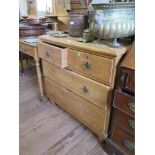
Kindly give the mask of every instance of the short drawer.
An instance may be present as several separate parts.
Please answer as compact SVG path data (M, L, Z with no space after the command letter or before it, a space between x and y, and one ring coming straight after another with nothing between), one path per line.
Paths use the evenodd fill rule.
M83 76L71 71L67 70L68 69L63 69L59 67L53 65L46 61L42 61L43 65L43 72L45 76L58 83L64 87L68 89L74 93L78 95L91 102L97 106L105 110L107 110L108 103L108 99L110 92L110 87Z
M125 93L120 90L116 90L115 92L114 99L114 107L115 107L121 111L127 114L132 117L134 117L135 111L135 105L134 101L135 103L134 97Z
M125 151L127 155L134 155L135 149L135 143L134 136L132 136L124 131L118 127L117 126L113 126L112 132L112 136L111 138L113 142L117 145L123 150L124 150L124 153Z
M19 51L21 51L21 52L33 57L35 56L35 54L34 47L31 47L31 46L20 43L19 44Z
M135 122L134 118L127 115L120 111L115 109L114 114L114 124L118 125L120 127L124 130L128 132L133 135L134 135L135 129Z
M61 86L55 82L46 78L45 77L45 81L46 93L49 99L53 101L77 119L89 128L99 136L105 139L107 136L108 114L107 112L102 110L96 106L85 100L79 96L73 93L65 88Z
M111 59L87 53L78 51L79 50L68 49L68 67L69 69L79 73L96 80L106 84L109 85L110 85L112 81L113 67L113 60Z
M135 92L135 75L134 71L126 69L122 69L120 75L119 82L119 86L123 89L133 93Z
M40 42L38 44L38 53L39 57L53 64L63 68L66 67L67 67L67 52L66 48L60 47L59 47L55 45L54 46L46 43Z

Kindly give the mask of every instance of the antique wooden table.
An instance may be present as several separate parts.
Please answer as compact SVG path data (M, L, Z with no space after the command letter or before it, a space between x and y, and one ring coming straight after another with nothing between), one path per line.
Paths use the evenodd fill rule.
M37 46L38 38L36 37L28 37L24 38L20 38L19 41L19 48L20 54L19 58L20 60L22 73L24 71L22 57L21 59L21 54L23 53L27 55L32 57L34 59L36 67L38 81L40 92L40 98L41 102L45 101L46 99L43 92L42 78L41 73L40 64L39 62L40 58L38 57L38 53Z

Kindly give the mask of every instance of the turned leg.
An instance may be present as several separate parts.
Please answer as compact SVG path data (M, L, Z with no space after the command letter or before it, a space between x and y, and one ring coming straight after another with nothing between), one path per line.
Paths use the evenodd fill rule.
M21 72L23 76L24 74L24 65L22 59L22 55L20 51L19 55L19 59L21 66Z
M35 60L36 68L38 80L40 92L40 96L41 102L46 102L46 100L47 100L45 96L44 97L43 88L42 79L40 66L39 62L39 58Z

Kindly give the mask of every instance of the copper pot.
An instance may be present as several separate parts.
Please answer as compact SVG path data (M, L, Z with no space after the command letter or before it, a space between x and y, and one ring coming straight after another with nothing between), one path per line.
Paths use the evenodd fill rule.
M40 25L45 23L47 19L46 17L32 17L34 18L30 17L32 18L27 18L26 21L27 24L32 25Z
M43 26L32 26L25 24L20 24L19 29L19 33L20 37L26 37L33 36L37 36L41 35L45 33L45 30Z

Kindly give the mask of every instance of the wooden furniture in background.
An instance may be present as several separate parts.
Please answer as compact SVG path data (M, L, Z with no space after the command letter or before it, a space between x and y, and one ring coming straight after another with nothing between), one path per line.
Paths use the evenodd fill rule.
M39 63L40 59L38 56L37 44L35 43L29 43L24 41L24 39L25 38L19 40L19 51L29 56L33 57L33 58L35 62L37 74L39 87L40 93L40 98L42 102L46 100L46 99L43 92L42 77L41 75L40 62ZM20 56L20 61L22 69L21 69L23 73L24 69L23 67L23 63Z
M58 25L57 26L59 31L65 31L67 29L68 25L68 13L65 7L65 1L63 0L53 0L52 3L52 14L48 15L45 16L49 18L47 19L52 23L58 23Z
M87 9L90 2L90 0L71 0L71 11L74 12L81 12L79 13L83 12L87 12L88 10Z
M120 69L119 73L117 89L115 91L113 105L113 114L111 126L110 136L103 145L103 146L107 152L111 155L115 154L116 155L134 155L135 148L134 144L135 130L134 132L135 126L135 122L134 118L135 112L135 100L134 96L135 92L135 48L133 43L133 47L129 50L122 63Z
M35 0L27 0L27 10L28 8L27 12L28 10L28 15L32 16L30 15L35 16L37 15L37 1Z
M122 56L122 55L126 53L127 47L113 48L107 46L103 44L95 43L83 43L77 42L75 37L59 38L52 37L47 35L44 35L39 37L40 40L38 44L38 52L39 56L42 60L46 94L49 99L57 104L64 109L74 117L85 125L95 133L101 140L106 139L107 135L110 113L111 106L110 104L111 96L114 84L117 65Z

